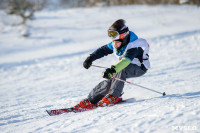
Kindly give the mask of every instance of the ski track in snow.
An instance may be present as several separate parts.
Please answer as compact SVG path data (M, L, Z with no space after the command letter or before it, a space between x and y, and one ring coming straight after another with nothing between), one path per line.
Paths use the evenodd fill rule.
M82 9L84 8L52 11L44 11L36 13L36 20L29 22L32 35L28 38L18 37L23 27L10 27L9 24L17 18L8 16L0 10L0 16L9 18L6 20L0 19L0 108L0 131L4 133L29 132L48 132L52 133L56 132L63 133L70 132L74 133L81 132L100 132L114 132L147 133L151 132L162 133L183 132L200 133L200 81L200 45L200 9L193 6L121 6L123 7L99 8ZM122 17L127 20L127 25L132 29L141 37L146 38L150 45L150 52L151 68L145 76L139 78L129 79L128 81L157 90L161 92L166 92L167 96L163 97L155 93L130 85L125 85L123 98L129 98L134 97L137 101L131 101L124 104L108 107L100 108L90 111L79 113L72 113L51 117L44 111L47 109L54 109L74 106L82 99L86 97L92 88L102 80L101 73L104 69L90 68L88 71L81 66L86 57L97 48L110 41L105 33L107 29L113 21ZM94 62L97 65L102 65L107 67L116 62L112 55Z

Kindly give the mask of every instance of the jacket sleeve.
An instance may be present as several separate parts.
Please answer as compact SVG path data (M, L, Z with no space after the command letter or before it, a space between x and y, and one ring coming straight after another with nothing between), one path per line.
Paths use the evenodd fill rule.
M134 58L138 58L138 59L142 58L143 53L143 49L140 47L136 48L133 48L126 51L128 52L126 52L124 57L118 62L114 65L113 66L116 72L117 73L124 69L125 68L131 63Z
M124 58L128 59L132 62L133 59L135 58L142 59L143 54L144 50L140 47L136 47L138 48L132 48L128 50L127 51L125 54Z
M105 45L99 48L91 54L90 55L93 60L99 59L103 57L109 55L107 54L112 54L113 53L113 49L112 51L108 46L109 45Z

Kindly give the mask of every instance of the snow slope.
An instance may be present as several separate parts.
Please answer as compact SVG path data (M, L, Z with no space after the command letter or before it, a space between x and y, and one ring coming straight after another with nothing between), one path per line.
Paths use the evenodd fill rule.
M20 22L19 18L8 16L2 11L0 11L0 106L0 131L3 133L48 132L53 133L84 132L93 133L104 132L108 133L113 132L147 133L151 132L162 133L183 132L200 133L200 81L200 14L200 8L193 6L124 6L120 7L112 7L83 9L83 8L52 11L48 10L36 13L36 20L29 22L29 28L32 35L28 38L24 38L19 36L24 27L11 27L10 24ZM150 44L150 52L151 68L145 76L128 80L140 85L154 89L161 92L166 92L168 96L162 97L161 95L130 85L125 85L123 98L129 98L134 97L136 101L111 107L99 108L95 110L82 113L77 113L65 114L53 117L49 117L45 111L47 109L53 109L73 106L88 95L91 89L102 80L101 73L103 70L98 68L84 69L82 64L86 57L97 48L109 42L106 32L107 29L116 19L123 18L127 21L127 25L140 37L145 38ZM94 62L97 65L109 66L116 62L116 58L112 55Z

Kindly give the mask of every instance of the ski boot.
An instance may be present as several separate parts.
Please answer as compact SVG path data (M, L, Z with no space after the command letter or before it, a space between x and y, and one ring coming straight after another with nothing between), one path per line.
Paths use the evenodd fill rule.
M74 105L74 109L79 110L77 109L90 108L95 108L96 106L96 104L92 104L88 99L82 99L84 100L80 101L80 103L75 106Z
M106 95L106 96L101 99L103 100L100 100L97 104L97 105L102 107L114 104L119 103L117 102L122 101L122 98L120 97L113 96L109 94Z

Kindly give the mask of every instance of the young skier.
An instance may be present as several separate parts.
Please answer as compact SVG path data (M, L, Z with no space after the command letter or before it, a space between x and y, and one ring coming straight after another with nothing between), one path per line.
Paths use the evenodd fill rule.
M105 70L106 71L102 73L103 78L104 78L108 79L101 82L89 93L88 97L75 106L74 107L75 109L86 108L90 108L96 106L106 106L110 104L114 104L122 100L121 95L123 90L124 84L124 82L116 80L112 78L113 76L120 79L125 80L128 78L137 77L144 75L150 67L149 56L148 54L149 50L149 44L144 39L140 38L138 38L136 34L128 29L129 28L125 25L125 21L123 19L119 19L112 24L108 30L108 35L112 40L113 41L99 48L87 57L83 64L84 68L89 69L92 64L92 62L109 54L114 54L118 57L118 62Z

